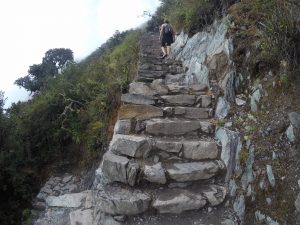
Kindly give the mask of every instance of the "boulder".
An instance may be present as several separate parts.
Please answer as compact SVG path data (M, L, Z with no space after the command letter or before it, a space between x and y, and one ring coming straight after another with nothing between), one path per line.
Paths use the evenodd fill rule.
M215 112L215 117L219 119L224 119L228 114L230 109L230 105L228 101L223 97L220 97L218 100Z
M300 193L299 193L296 199L294 204L296 209L299 214L300 212Z
M192 181L207 179L208 179L214 176L218 173L221 168L221 167L218 161L211 161L209 162L201 162L179 163L175 163L168 166L166 170L170 178L174 180L179 182Z
M187 142L183 142L183 154L184 158L196 160L207 159L215 159L218 155L218 150L217 146L215 142L201 141L185 141Z
M198 193L194 193L190 191L182 189L168 189L161 191L158 193L156 198L153 203L153 207L159 211L159 213L168 213L179 214L185 211L199 209L205 206L207 202L206 201L202 194Z
M122 188L118 186L107 186L104 190L100 190L95 196L96 208L103 212L113 215L134 215L142 213L148 210L151 201L151 197L147 194L140 191L136 189L126 188Z
M138 158L143 157L145 158L148 154L151 149L148 139L144 137L139 136L127 135L114 135L114 136L110 144L110 151L118 155L123 155Z

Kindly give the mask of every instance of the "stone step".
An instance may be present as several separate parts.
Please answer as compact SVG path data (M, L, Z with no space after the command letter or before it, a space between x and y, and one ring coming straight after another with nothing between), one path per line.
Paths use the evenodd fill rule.
M165 83L163 79L157 79L155 80L154 80L150 83L145 82L133 81L129 86L129 93L132 94L137 94L149 96L160 95L174 95L178 94L193 95L206 95L205 88L203 85L192 85L186 86L175 84L163 84Z
M94 191L93 194L95 201L95 207L96 211L101 211L111 215L120 215L131 216L140 214L147 211L156 211L161 214L180 214L186 211L193 210L198 210L206 206L217 206L224 202L228 190L222 185L196 185L184 189L176 188L165 188L157 190L158 189L145 188L147 189L132 188L114 184L115 185L107 185L98 191Z
M210 107L212 104L212 96L208 95L202 95L184 94L179 94L177 95L168 95L160 96L160 100L161 99L163 100L159 102L160 105L169 106L193 106L205 108Z
M154 119L148 120L144 122L144 132L147 134L157 136L163 135L168 136L180 136L189 135L189 134L198 136L202 134L206 134L206 135L214 133L215 127L214 123L209 121L197 121L182 119L172 118L174 119L165 118L161 119L157 118L159 119Z
M121 183L134 186L138 183L145 181L162 185L174 182L189 182L189 183L203 180L207 180L218 175L224 168L224 163L219 160L193 161L194 162L182 162L177 159L177 161L166 161L160 162L160 157L156 162L150 157L145 160L134 159L127 156L121 156L116 154L111 151L109 151L104 154L100 169L103 178L109 183ZM117 154L122 154L123 152L128 153L119 149Z
M122 105L119 110L118 117L119 120L129 120L133 119L138 120L145 120L153 118L164 117L172 118L177 117L175 118L197 119L208 119L212 117L212 109L210 108L185 107L158 107L150 105L139 105L129 104L127 105Z
M167 189L159 190L154 201L152 205L160 213L180 214L185 211L192 210L197 210L207 205L213 206L217 206L223 202L225 198L227 193L227 189L223 186L217 185L208 185L206 186L202 186L192 189L193 188L181 189L176 188L174 189Z
M151 196L148 194L139 190L127 187L123 187L116 185L107 185L103 190L99 190L95 196L96 209L111 215L136 215L147 211L150 207L151 200Z
M193 181L204 180L209 179L215 176L222 170L225 168L224 163L221 161L216 160L216 161L197 162L181 163L172 163L164 165L165 168L167 173L170 178L171 179L178 182L184 182Z
M122 102L125 103L133 104L144 105L154 105L155 103L155 98L151 96L149 96L138 94L132 94L128 93L126 94L122 94L121 99Z
M215 159L218 157L219 153L218 147L216 143L213 139L201 140L194 139L172 138L165 137L165 138L160 137L156 137L141 135L133 135L115 134L111 142L110 141L109 151L116 155L129 157L132 158L146 158L150 155L156 155L160 158L157 159L161 161L166 161L170 158L175 156L179 159L186 160L206 160ZM161 151L165 154L160 154Z

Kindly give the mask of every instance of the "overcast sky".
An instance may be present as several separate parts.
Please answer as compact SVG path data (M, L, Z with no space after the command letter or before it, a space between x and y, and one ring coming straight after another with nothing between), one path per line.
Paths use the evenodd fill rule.
M30 65L41 63L43 57L46 51L53 48L70 48L74 53L75 60L79 60L85 57L97 48L109 38L117 30L121 31L136 27L145 22L148 18L141 17L144 11L154 12L159 4L159 0L8 0L0 2L0 27L1 31L0 40L0 63L1 68L0 83L0 90L5 91L5 95L8 99L6 102L6 107L13 102L20 100L24 100L28 98L27 93L12 83L18 78L27 75L27 71Z

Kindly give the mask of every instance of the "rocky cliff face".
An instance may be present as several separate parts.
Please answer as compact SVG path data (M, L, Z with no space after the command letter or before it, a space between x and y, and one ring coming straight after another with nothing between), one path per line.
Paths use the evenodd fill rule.
M257 199L257 186L263 190L276 187L279 175L274 172L271 160L260 170L256 162L257 146L243 130L251 130L250 123L258 124L256 116L251 114L248 110L257 111L259 103L266 92L262 85L256 85L249 97L238 91L242 76L237 74L231 56L233 50L231 40L227 38L228 18L216 22L212 26L190 38L182 32L172 46L172 53L168 59L160 60L160 47L157 34L147 34L142 38L139 68L136 79L130 84L129 93L122 94L122 103L115 126L113 139L98 168L93 187L81 192L75 190L55 195L51 194L45 195L41 201L42 209L41 217L34 223L38 225L53 224L87 225L92 224L106 225L111 224L179 224L219 224L230 225L259 223L280 224L273 217L263 212L263 208L251 208L252 222L245 220L247 209L246 201L253 205ZM295 145L299 137L299 114L295 112L290 115L290 126L285 128L283 136L291 145ZM292 199L297 217L299 209L299 196ZM247 115L242 126L238 126L241 115ZM267 204L272 205L272 195L266 197Z

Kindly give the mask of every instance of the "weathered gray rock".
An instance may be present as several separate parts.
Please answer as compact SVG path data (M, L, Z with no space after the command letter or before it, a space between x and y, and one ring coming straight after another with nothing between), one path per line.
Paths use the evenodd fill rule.
M248 158L246 162L246 166L244 174L243 174L241 179L242 187L245 191L246 190L248 186L253 180L253 172L254 154L254 148L251 144L249 151Z
M270 185L274 188L276 183L275 182L275 178L272 170L272 166L271 165L267 165L266 167L267 175Z
M144 137L139 136L127 135L114 135L110 145L110 151L118 155L124 155L137 158L143 157L144 158L146 157L151 149L148 139Z
M241 220L242 224L243 224L245 213L245 200L244 195L240 195L236 200L234 203L233 208L240 220Z
M213 161L209 162L202 162L180 163L175 163L167 167L167 172L170 178L174 180L179 182L192 181L207 179L208 179L214 176L220 171L221 167L218 161Z
M194 95L168 95L164 96L161 96L161 97L165 102L166 104L175 105L192 105L196 103L196 96Z
M286 131L286 135L288 139L290 142L294 142L296 138L293 125L289 125L289 126Z
M129 120L118 120L115 125L114 130L114 134L121 134L126 135L130 134L131 130L131 121Z
M167 84L182 83L185 77L185 74L179 74L175 75L166 75L165 79L165 83Z
M185 211L190 210L200 209L206 205L206 201L202 194L198 193L194 193L190 191L182 189L173 189L169 190L164 190L158 193L158 194L153 204L153 207L159 211L159 213L170 213L179 214Z
M48 196L46 200L47 205L51 207L60 207L73 208L77 208L83 205L85 200L89 194L90 196L91 194L91 192L87 191L85 192L77 193L67 194L59 196Z
M251 96L250 104L251 108L252 113L253 112L257 112L258 109L256 108L258 108L257 105L258 104L260 100L263 95L262 87L261 86L259 87L255 90Z
M215 117L219 119L221 119L225 118L228 114L230 109L230 105L224 97L220 97L218 100L215 112Z
M142 105L154 105L155 103L154 98L150 96L148 96L137 94L131 94L127 93L129 94L122 94L121 99L122 102L126 103Z
M134 186L136 182L137 177L139 173L139 164L133 162L129 162L127 169L127 181L130 186Z
M103 212L113 215L135 215L144 212L149 208L151 199L149 195L140 191L136 189L135 190L131 189L127 189L116 186L109 186L104 190L102 190L97 193L95 202L97 203L96 208Z
M151 86L151 88L157 92L157 94L161 95L165 95L168 94L169 91L167 86L163 84L163 80L161 79L155 79L157 80L153 80L153 81L150 86Z
M209 95L202 95L200 96L201 100L201 105L203 108L207 108L207 107L211 106L212 102L212 97Z
M110 152L106 152L103 157L102 166L101 165L103 176L112 182L117 181L125 183L127 183L127 168L129 161L129 159L125 157L116 155Z
M203 191L203 193L207 200L211 206L215 206L219 205L224 201L227 194L227 189L225 187L217 185L210 185L208 189Z
M296 209L298 212L299 214L300 212L300 192L296 199L294 204Z
M149 119L156 117L161 117L163 116L163 112L162 109L159 108L154 106L148 105L135 105L132 104L128 105L122 105L119 110L118 112L118 116L119 120L131 119L135 118L134 119L144 120Z
M209 118L209 109L203 108L184 107L175 107L174 110L174 114L177 115L181 115L185 118L192 119L205 119Z
M149 96L153 96L157 94L157 92L152 89L147 85L143 82L131 82L129 86L129 93L132 94L137 94Z
M144 179L148 180L150 182L154 183L165 184L166 182L166 178L164 169L161 162L158 163L152 166L148 165L145 165L144 172Z
M270 217L265 215L259 211L256 211L255 213L255 217L256 221L262 222L268 225L279 225L279 223L275 221L271 218Z
M242 144L240 140L239 134L236 132L231 131L225 128L219 128L216 133L216 137L222 144L221 160L225 163L227 169L225 181L229 181L235 172L238 176L241 172L241 170L239 160L239 154L241 150L242 146Z
M161 135L159 134L166 135L183 135L190 132L196 131L201 128L201 126L200 122L199 122L184 120L172 119L174 120L168 119L151 119L153 120L146 121L146 132L150 134L157 135Z
M89 225L93 224L94 220L93 219L93 210L91 209L77 209L79 210L72 211L70 214L70 224L73 225Z
M293 126L294 127L298 129L300 129L300 114L295 112L292 112L288 114L289 118L290 121Z
M184 158L197 160L206 159L215 159L218 155L218 150L217 146L215 142L201 141L186 141L188 142L183 142L183 154Z
M157 149L168 152L175 153L179 153L183 145L181 141L177 141L165 139L155 139L155 143L154 145Z

